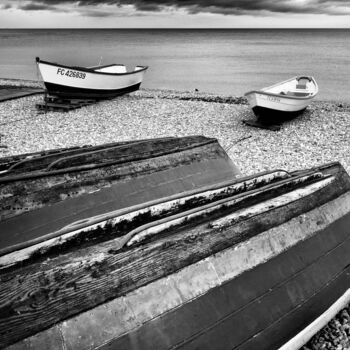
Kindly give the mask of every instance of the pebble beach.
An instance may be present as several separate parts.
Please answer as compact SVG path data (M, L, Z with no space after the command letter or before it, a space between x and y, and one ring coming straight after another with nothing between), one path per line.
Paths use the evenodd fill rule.
M43 95L36 95L2 102L0 106L0 157L55 148L86 145L95 145L110 142L169 136L203 135L216 138L244 176L263 171L281 168L289 171L308 168L330 162L339 161L350 174L350 103L323 101L314 101L302 115L295 119L284 123L278 132L250 127L243 124L243 120L256 120L244 97L220 96L196 91L192 92L182 92L167 90L158 90L142 89L134 93L80 108L69 112L39 112L34 105L43 100ZM0 86L40 86L39 82L0 79Z
M103 101L68 112L39 112L34 105L44 99L42 94L6 101L0 103L0 157L64 147L100 144L121 141L170 136L202 135L216 138L243 175L249 175L267 170L282 169L289 171L309 168L338 160L350 174L350 102L314 101L300 117L284 123L278 132L250 127L244 124L243 120L256 120L244 97L221 96L197 91L182 91L142 89L136 92L110 100ZM317 349L350 349L349 307L342 314L341 322L338 318L303 348L304 350ZM41 82L0 79L0 86L10 87L15 86L42 87Z

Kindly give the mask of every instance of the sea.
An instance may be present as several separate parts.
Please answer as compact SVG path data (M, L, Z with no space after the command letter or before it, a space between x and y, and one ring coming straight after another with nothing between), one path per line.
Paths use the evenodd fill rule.
M146 74L142 87L156 89L170 89L184 91L197 91L233 96L241 96L247 91L264 87L297 75L313 75L319 86L318 100L350 101L350 29L0 29L0 78L35 79L40 78L35 62L35 57L68 65L94 66L100 64L121 63L132 69L136 65L148 65L149 69Z

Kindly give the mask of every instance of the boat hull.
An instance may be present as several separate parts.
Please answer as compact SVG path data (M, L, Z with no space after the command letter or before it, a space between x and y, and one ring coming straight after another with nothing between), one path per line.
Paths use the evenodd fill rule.
M109 98L131 92L139 89L146 71L148 67L136 67L134 71L126 73L109 73L99 72L87 69L81 69L78 67L72 67L54 64L53 63L37 60L38 67L44 82L47 90L50 95L65 98L100 99Z
M258 106L256 106L252 108L254 115L260 120L273 123L274 122L278 123L278 121L286 121L297 117L303 113L305 111L306 107L300 110L296 111L283 111L264 107Z
M311 102L318 92L318 87L316 82L313 77L308 78L308 87L301 88L297 89L298 85L298 80L303 78L296 77L286 81L258 90L254 90L246 93L245 95L251 108L256 116L267 121L273 121L277 122L281 120L289 119L297 116L303 112Z
M72 98L81 99L106 99L111 98L136 91L140 88L141 83L117 89L112 90L104 89L89 89L73 87L69 86L50 83L45 82L45 86L49 95L56 96L65 99L74 99Z
M267 116L273 113L277 115L286 116L295 116L303 112L311 102L311 99L305 100L293 99L285 97L279 96L273 96L268 94L253 92L246 96L248 100L249 104L253 111L257 116Z
M278 171L273 176L269 173L236 180L228 199L210 213L210 205L217 205L217 199L209 205L204 199L213 199L213 193L200 192L202 213L197 208L187 209L192 199L185 205L182 224L166 226L174 220L173 216L149 224L142 232L162 226L157 236L120 248L115 240L77 249L66 248L53 256L47 255L47 247L41 248L42 255L37 261L30 255L30 260L18 266L0 270L1 292L7 302L0 315L0 347L10 345L11 350L26 348L47 349L230 349L277 349L315 319L350 287L349 253L350 245L350 177L338 162L317 168L290 173ZM218 190L221 196L224 191L220 186ZM150 190L153 184L149 183L145 185ZM11 294L11 302L5 298ZM193 219L192 214L201 215Z
M135 330L116 339L101 347L102 350L123 349L137 349L136 343L144 349L229 349L252 350L256 349L267 350L277 349L314 320L350 287L350 269L347 265L350 246L350 239L345 227L350 224L350 214L339 221L308 240L297 245L267 262L211 290L207 293L186 304L152 320ZM329 243L329 235L334 236L334 232L339 232L332 244ZM301 263L295 257L302 257L306 259Z
M69 150L23 161L12 167L10 172L0 178L0 252L11 250L13 246L17 246L58 230L74 222L105 213L133 206L221 182L235 179L239 172L215 139L195 137L152 139L135 142L110 145L106 148L89 147ZM22 195L13 196L7 194L22 192ZM81 168L73 165L80 164ZM92 162L92 168L88 168Z

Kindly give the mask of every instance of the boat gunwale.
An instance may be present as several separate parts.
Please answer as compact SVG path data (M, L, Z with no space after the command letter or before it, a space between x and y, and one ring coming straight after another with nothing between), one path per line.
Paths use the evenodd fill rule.
M29 172L18 174L8 176L0 177L0 184L2 184L16 181L21 180L33 179L42 177L53 176L70 172L75 172L91 170L115 165L126 164L140 160L146 160L137 158L137 159L122 162L118 159L112 161L100 163L93 163L64 168L60 169L47 171L43 170L36 172ZM186 151L216 143L216 139L210 138L212 139L206 140L194 145L190 145L178 150L174 151L169 150L159 155L152 156L145 159L152 159L163 156L168 155L174 154ZM85 154L90 152L86 152Z
M113 64L103 65L94 66L88 67L84 67L89 70L91 70L89 69L94 70L98 69L107 68L113 66L122 66L126 67L125 66L124 64L111 63ZM82 67L78 66L76 67L80 68Z
M221 190L231 186L243 184L248 181L256 179L260 177L282 173L286 176L284 179L277 179L278 183L291 181L293 179L288 171L281 169L275 169L277 170L266 171L251 175L245 176L241 178L235 178L217 183L211 184L197 188L163 197L138 204L115 210L101 214L95 215L91 217L75 221L57 230L36 238L4 248L0 249L0 257L2 257L12 253L58 237L76 230L84 229L92 225L101 223L101 222L125 215L154 206L163 204L171 201L185 199L185 198L198 195L199 197L203 193L209 191ZM273 179L272 182L259 188L257 188L233 195L224 200L232 199L232 196L243 197L250 193L260 192L263 187L267 188L276 186L275 179ZM316 172L311 171L304 174L297 174L295 178L309 176ZM0 265L0 271L4 268ZM119 238L125 237L127 233ZM217 202L209 204L217 204Z
M284 99L303 100L310 100L314 98L317 95L318 91L318 86L314 77L310 76L296 76L286 80L267 87L265 87L259 90L252 90L245 93L244 96L247 96L253 94L259 94L263 95L276 97ZM266 91L264 90L270 89L296 79L299 78L303 78L301 77L308 78L312 81L311 82L315 85L315 91L311 94L308 96L295 96L283 95Z
M77 66L71 66L55 63L50 62L41 60L40 58L37 58L36 62L38 66L41 64L57 67L61 67L67 69L89 73L93 74L109 76L121 76L135 74L146 71L148 68L148 66L134 66L137 67L142 67L139 70L122 73L116 73L100 72L93 70L100 68L98 67L94 67L94 69L83 67ZM110 64L112 65L107 65L110 66L115 64Z

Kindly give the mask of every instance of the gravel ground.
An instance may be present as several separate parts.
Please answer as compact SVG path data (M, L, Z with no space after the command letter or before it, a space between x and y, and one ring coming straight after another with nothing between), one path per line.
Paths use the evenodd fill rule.
M143 90L111 100L101 102L74 111L39 113L35 107L36 103L43 100L43 95L36 95L0 103L0 157L48 149L89 144L93 145L110 142L166 136L180 136L200 134L217 139L243 174L247 175L262 171L280 168L287 170L303 169L339 160L350 174L350 104L346 103L314 101L307 109L303 115L291 121L284 123L280 131L271 131L254 128L244 125L241 121L255 118L245 99L241 97L219 96L197 92L182 92L163 90ZM347 313L343 318L334 320L313 340L302 349L349 349L349 336L350 321ZM38 87L41 83L16 80L0 79L0 86L25 86ZM341 334L341 339L331 334Z
M43 100L43 95L38 95L2 102L0 106L0 157L52 148L89 144L93 145L108 142L165 136L181 136L199 134L217 138L242 173L246 175L270 169L282 168L286 170L302 169L334 161L340 161L350 174L350 104L314 101L302 116L283 124L282 129L276 132L249 127L243 124L244 119L256 119L244 98L218 96L196 92L185 92L150 90L140 90L134 93L68 112L57 112L39 113L35 107L36 103ZM0 80L0 85L24 84L20 81Z

